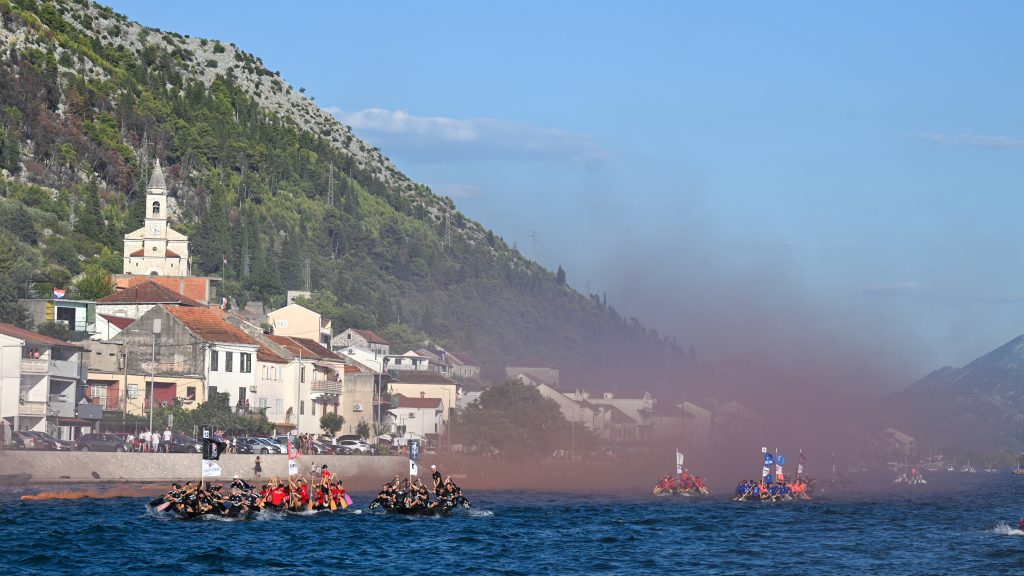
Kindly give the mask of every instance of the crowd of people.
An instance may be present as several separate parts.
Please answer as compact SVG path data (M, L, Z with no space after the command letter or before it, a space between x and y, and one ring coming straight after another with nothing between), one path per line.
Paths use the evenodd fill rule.
M810 499L808 493L812 487L805 479L798 479L792 482L777 481L773 482L746 480L739 483L736 488L734 500L788 501L798 499Z
M382 489L369 506L370 509L382 508L388 512L407 514L444 514L459 505L469 508L470 502L449 476L442 483L442 476L435 465L431 465L432 490L420 481L418 477L414 480L402 479L396 475L392 481L383 484Z
M301 476L291 477L286 480L275 477L268 483L258 488L235 476L226 490L221 483L174 484L168 493L150 503L157 511L168 510L185 519L193 518L208 514L227 517L246 517L263 509L281 511L332 510L348 508L351 498L347 495L342 481L325 465L308 479Z
M666 475L657 483L654 489L654 495L667 494L708 494L704 479L699 476L691 475L688 470L684 470L677 477Z
M168 428L161 432L157 430L144 430L136 435L131 433L126 434L125 441L129 451L146 453L169 452L171 448L171 443L173 436L172 429Z

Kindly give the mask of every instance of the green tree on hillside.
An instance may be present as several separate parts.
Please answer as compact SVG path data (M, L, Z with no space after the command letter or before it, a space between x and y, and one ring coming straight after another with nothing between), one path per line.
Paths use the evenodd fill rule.
M84 267L83 275L75 285L78 298L86 300L97 300L114 293L114 282L112 276L108 271L98 264L89 264Z

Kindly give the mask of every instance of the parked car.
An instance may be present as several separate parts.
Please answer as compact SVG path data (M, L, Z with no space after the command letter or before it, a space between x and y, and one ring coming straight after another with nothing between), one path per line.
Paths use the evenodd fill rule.
M336 453L343 454L352 454L356 453L367 454L376 454L376 449L362 440L354 440L346 439L338 442Z
M36 438L35 449L47 450L68 451L73 450L75 446L73 442L59 439L45 432L27 432Z
M259 437L253 438L263 445L269 447L269 453L285 454L287 451L286 445L280 444L273 440L269 438Z
M296 437L292 436L286 436L282 435L280 436L276 436L273 440L280 445L285 446L287 452L287 444L290 438L294 450L296 446Z
M266 438L248 437L238 437L235 442L235 449L236 453L245 454L264 454L285 453L286 449L278 444Z
M36 437L28 431L13 431L11 439L12 448L25 450L30 449L36 449Z
M317 441L313 441L312 445L313 449L317 455L325 455L336 454L335 448L337 447L323 442Z
M202 451L202 444L188 436L180 434L173 434L171 441L167 446L162 441L160 445L162 451L165 449L169 452L197 453Z
M120 452L127 452L127 446L122 438L112 433L88 433L81 436L77 439L75 444L77 449L81 451L97 451Z

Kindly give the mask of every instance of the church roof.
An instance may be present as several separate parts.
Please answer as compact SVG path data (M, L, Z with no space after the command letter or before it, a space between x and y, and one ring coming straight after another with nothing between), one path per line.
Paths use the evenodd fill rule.
M155 163L154 168L149 183L147 187L147 191L160 190L166 192L166 182L160 164L159 159L157 159Z
M132 257L141 257L146 256L145 248L140 248L134 251L129 255ZM169 249L165 249L164 257L169 258L180 258L181 256L173 251Z

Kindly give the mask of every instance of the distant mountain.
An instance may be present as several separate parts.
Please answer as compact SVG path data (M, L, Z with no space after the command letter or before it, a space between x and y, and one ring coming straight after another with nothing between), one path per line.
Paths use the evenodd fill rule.
M886 399L886 410L893 419L893 425L915 436L921 449L938 451L947 450L993 452L1000 450L1016 451L1024 447L1024 336L1020 336L962 368L944 367L929 374L906 389Z
M577 293L565 278L541 267L482 225L465 217L452 201L405 177L379 149L367 144L255 56L231 44L146 27L88 0L0 0L0 304L59 286L74 288L74 279L89 267L121 272L122 235L141 226L145 188L154 160L162 161L170 195L168 209L174 228L190 237L194 274L223 277L222 291L239 305L258 300L272 307L282 305L286 290L311 288L320 312L332 318L336 327L372 329L392 341L399 352L422 345L424 337L479 359L489 379L502 379L504 366L531 357L562 370L566 385L594 388L671 390L688 356L680 346L634 319L622 317L598 295ZM270 11L291 9L284 4L265 7Z

